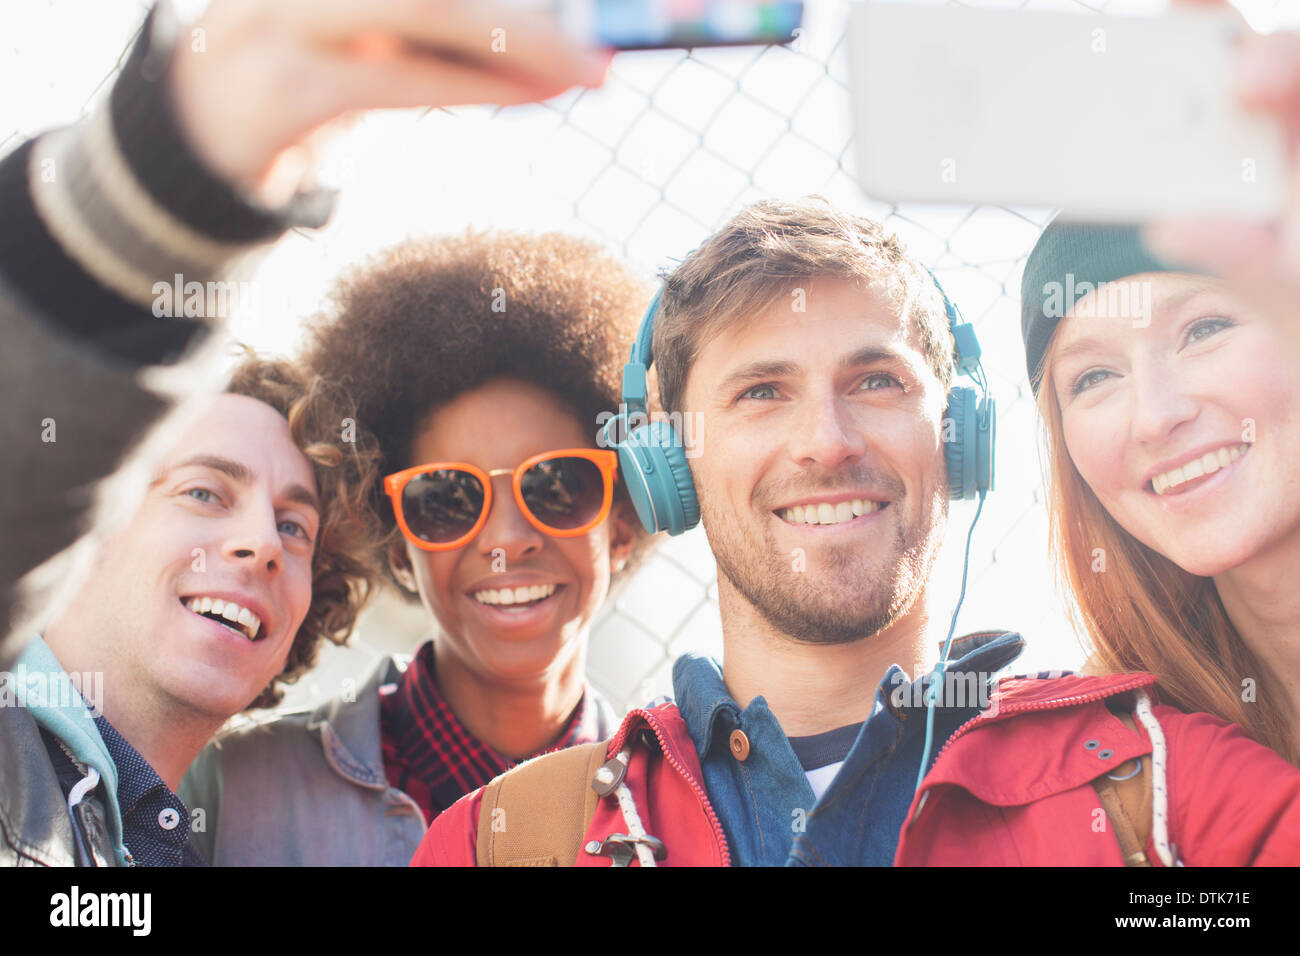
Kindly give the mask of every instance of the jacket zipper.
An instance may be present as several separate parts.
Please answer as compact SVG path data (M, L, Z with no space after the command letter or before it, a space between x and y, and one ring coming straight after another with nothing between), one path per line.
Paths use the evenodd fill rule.
M701 802L722 852L723 866L731 866L728 845L717 816L704 790L672 752L657 720L647 710L635 710L628 716L639 715L651 729L659 743L661 751L670 765L689 785L692 791Z

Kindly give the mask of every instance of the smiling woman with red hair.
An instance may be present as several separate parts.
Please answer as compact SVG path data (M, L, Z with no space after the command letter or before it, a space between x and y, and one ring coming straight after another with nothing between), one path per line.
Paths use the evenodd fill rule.
M1300 711L1300 612L1290 580L1300 562L1300 340L1292 303L1268 288L1175 271L1149 255L1135 230L1053 224L1044 233L1025 266L1022 320L1029 368L1048 437L1050 535L1059 571L1073 596L1079 623L1094 652L1090 666L1101 672L1147 671L1158 676L1161 698L1183 710L1207 712L1241 726L1249 735L1296 763Z

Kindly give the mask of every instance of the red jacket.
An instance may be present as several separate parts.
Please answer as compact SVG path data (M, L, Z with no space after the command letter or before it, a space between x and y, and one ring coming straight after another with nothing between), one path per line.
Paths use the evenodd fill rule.
M913 802L895 857L895 865L1123 865L1117 839L1099 816L1100 803L1090 781L1131 758L1152 753L1145 729L1130 730L1104 706L1104 699L1155 684L1152 674L1005 680L1000 683L995 705L958 729L943 747ZM1167 742L1168 833L1179 861L1189 865L1300 865L1300 770L1220 719L1157 705L1153 709ZM673 704L630 712L606 750L611 758L633 739L632 756L625 779L645 827L670 849L662 865L689 866L730 865L724 834L704 790L698 759L685 722ZM434 821L411 865L474 865L480 791L463 798ZM616 800L602 799L584 837L584 844L628 829ZM576 865L606 866L609 859L581 852ZM1153 834L1147 845L1147 857L1159 866Z

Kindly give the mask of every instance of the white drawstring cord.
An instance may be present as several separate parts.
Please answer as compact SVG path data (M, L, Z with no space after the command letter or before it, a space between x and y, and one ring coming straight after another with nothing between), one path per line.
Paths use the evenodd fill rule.
M1153 713L1150 700L1145 691L1138 690L1135 711L1138 719L1146 730L1152 743L1153 838L1156 851L1163 865L1170 867L1177 865L1169 846L1167 813L1168 801L1166 773L1167 745L1163 731Z
M652 850L646 843L647 833L642 823L631 793L625 782L620 782L615 791L622 815L628 831L628 835L634 843L638 859L642 867L653 867L657 866ZM626 767L630 759L630 749L626 748L615 757Z
M97 786L100 780L100 775L94 767L89 767L86 774L70 791L68 797L68 807L70 814L87 794Z

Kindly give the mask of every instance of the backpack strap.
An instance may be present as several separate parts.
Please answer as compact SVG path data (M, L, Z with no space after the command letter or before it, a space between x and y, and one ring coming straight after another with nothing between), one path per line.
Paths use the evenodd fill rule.
M561 750L526 762L496 778L484 788L479 812L476 853L478 866L572 866L576 862L587 827L594 815L600 797L591 786L597 770L605 763L607 740Z
M1151 867L1145 851L1152 824L1152 786L1150 760L1138 757L1138 771L1124 779L1132 761L1126 762L1110 774L1094 779L1093 784L1117 839L1127 867ZM1130 714L1122 712L1115 715L1130 729L1136 731L1136 723Z

